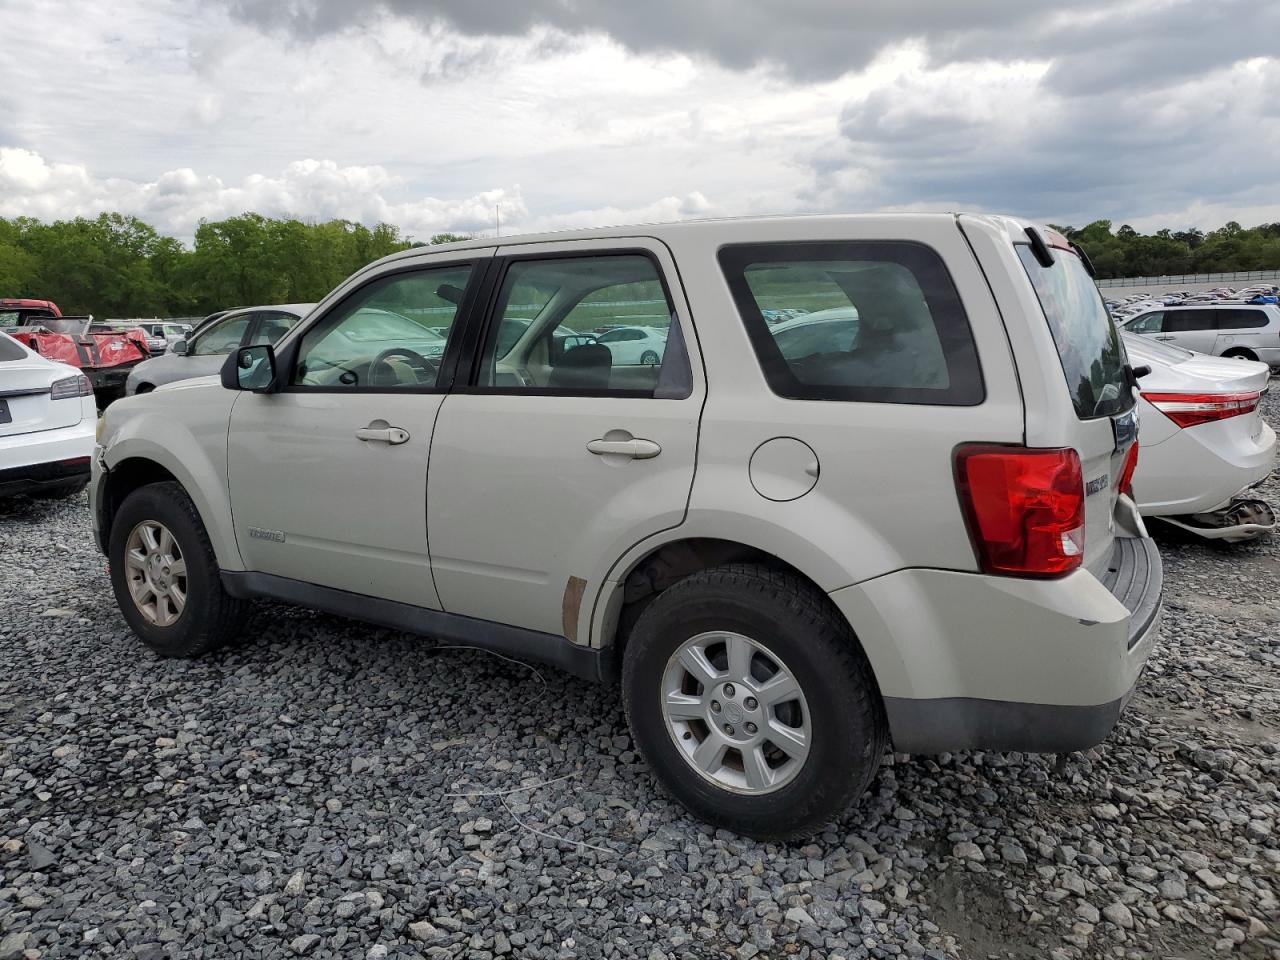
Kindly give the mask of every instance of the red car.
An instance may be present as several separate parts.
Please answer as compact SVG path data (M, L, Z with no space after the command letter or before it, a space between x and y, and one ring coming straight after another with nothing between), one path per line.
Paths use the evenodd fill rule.
M43 357L79 367L91 383L101 404L122 394L125 381L131 368L149 356L145 332L140 329L121 331L117 330L95 329L90 316L65 317L55 302L36 299L0 299L0 328Z

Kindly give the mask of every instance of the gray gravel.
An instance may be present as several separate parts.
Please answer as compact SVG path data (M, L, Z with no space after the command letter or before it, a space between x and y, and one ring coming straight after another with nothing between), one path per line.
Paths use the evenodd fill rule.
M863 804L806 845L760 844L702 826L661 793L632 748L615 692L492 657L282 606L262 606L240 647L197 662L159 661L138 645L115 611L82 499L54 506L15 499L0 510L0 959L79 956L176 957L923 957L1114 958L1238 956L1280 958L1280 539L1224 549L1162 533L1168 588L1164 636L1126 720L1105 745L1056 769L1052 757L969 753L930 758L890 757ZM1280 397L1271 396L1268 416L1280 424Z

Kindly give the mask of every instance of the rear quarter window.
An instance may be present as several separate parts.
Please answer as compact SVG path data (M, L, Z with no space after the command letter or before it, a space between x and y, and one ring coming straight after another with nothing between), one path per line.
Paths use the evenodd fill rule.
M25 358L26 354L15 340L6 334L0 332L0 362L21 360Z
M1265 312L1257 309L1229 308L1219 308L1216 312L1218 316L1218 329L1224 329L1228 330L1265 328L1268 324L1268 318Z
M835 242L735 245L720 250L719 261L770 389L779 396L795 399L976 406L986 397L970 325L954 285L938 253L920 244L900 241L847 241Z

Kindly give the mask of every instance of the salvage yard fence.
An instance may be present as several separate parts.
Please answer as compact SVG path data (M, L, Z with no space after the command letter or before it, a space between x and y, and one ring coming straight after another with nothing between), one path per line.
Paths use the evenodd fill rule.
M1223 273L1207 273L1102 279L1097 281L1098 288L1104 288L1150 286L1164 286L1173 287L1190 284L1216 284L1232 286L1262 282L1280 282L1280 270L1263 270L1261 271L1243 271Z

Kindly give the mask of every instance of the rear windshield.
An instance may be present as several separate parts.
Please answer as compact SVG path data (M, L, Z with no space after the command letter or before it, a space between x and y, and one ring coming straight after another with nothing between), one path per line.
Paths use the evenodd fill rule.
M1055 251L1054 264L1048 268L1041 266L1029 244L1018 244L1017 252L1031 281L1050 327L1077 416L1082 420L1110 416L1128 410L1135 402L1127 388L1124 369L1126 357L1116 329L1106 311L1099 291L1078 256L1062 251Z
M26 355L17 342L6 334L0 332L0 362L12 361L24 359Z

